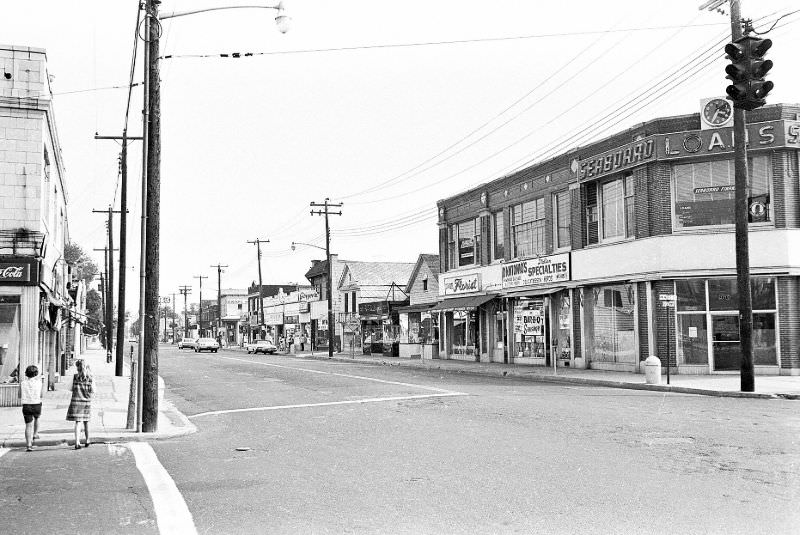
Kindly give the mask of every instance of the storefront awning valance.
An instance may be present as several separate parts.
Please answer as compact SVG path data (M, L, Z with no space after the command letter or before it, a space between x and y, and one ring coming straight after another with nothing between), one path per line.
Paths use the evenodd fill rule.
M547 296L560 291L566 287L560 286L557 287L543 288L532 288L525 290L520 290L504 294L503 297L536 297Z
M438 303L429 310L431 311L462 310L473 309L490 301L497 297L496 293L495 294L487 295L461 297L446 299Z
M403 307L398 307L396 310L401 313L406 313L423 312L431 310L437 303L422 303Z

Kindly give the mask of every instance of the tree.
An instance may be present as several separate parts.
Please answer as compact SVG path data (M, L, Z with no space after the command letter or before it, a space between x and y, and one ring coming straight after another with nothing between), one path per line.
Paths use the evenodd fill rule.
M69 265L73 266L73 271L76 277L85 281L87 287L99 272L98 268L94 261L86 254L80 246L74 243L67 243L64 249L64 259Z

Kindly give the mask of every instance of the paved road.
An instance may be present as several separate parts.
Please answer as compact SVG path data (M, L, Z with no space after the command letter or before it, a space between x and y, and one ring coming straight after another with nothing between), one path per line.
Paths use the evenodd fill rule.
M174 491L153 497L153 472L135 467L149 452L124 446L101 446L79 451L45 448L29 454L15 450L0 458L0 508L14 518L20 533L164 533L170 517L176 533L185 532L186 521L200 533L795 533L800 525L800 452L797 447L800 425L796 401L735 399L534 383L507 379L434 374L406 369L237 353L198 354L167 349L161 352L160 370L168 386L167 396L200 428L198 434L150 445Z

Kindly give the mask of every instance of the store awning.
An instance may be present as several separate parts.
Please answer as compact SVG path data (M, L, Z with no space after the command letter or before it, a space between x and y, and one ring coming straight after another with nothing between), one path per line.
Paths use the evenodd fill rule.
M531 288L524 290L520 290L506 293L502 297L534 297L547 296L565 289L562 285L557 287L543 288Z
M428 310L432 311L463 310L473 309L486 303L496 298L497 294L493 294L489 295L483 295L477 296L461 297L446 299L437 304Z
M421 304L416 304L408 306L399 307L395 310L400 313L406 313L423 312L431 310L437 303L423 303Z

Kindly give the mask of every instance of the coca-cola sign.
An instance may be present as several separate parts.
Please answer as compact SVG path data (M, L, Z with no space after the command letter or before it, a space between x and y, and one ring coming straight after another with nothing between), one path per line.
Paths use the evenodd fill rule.
M38 283L35 275L38 271L31 268L35 267L34 261L19 260L11 262L0 262L0 284L13 285L25 285Z

